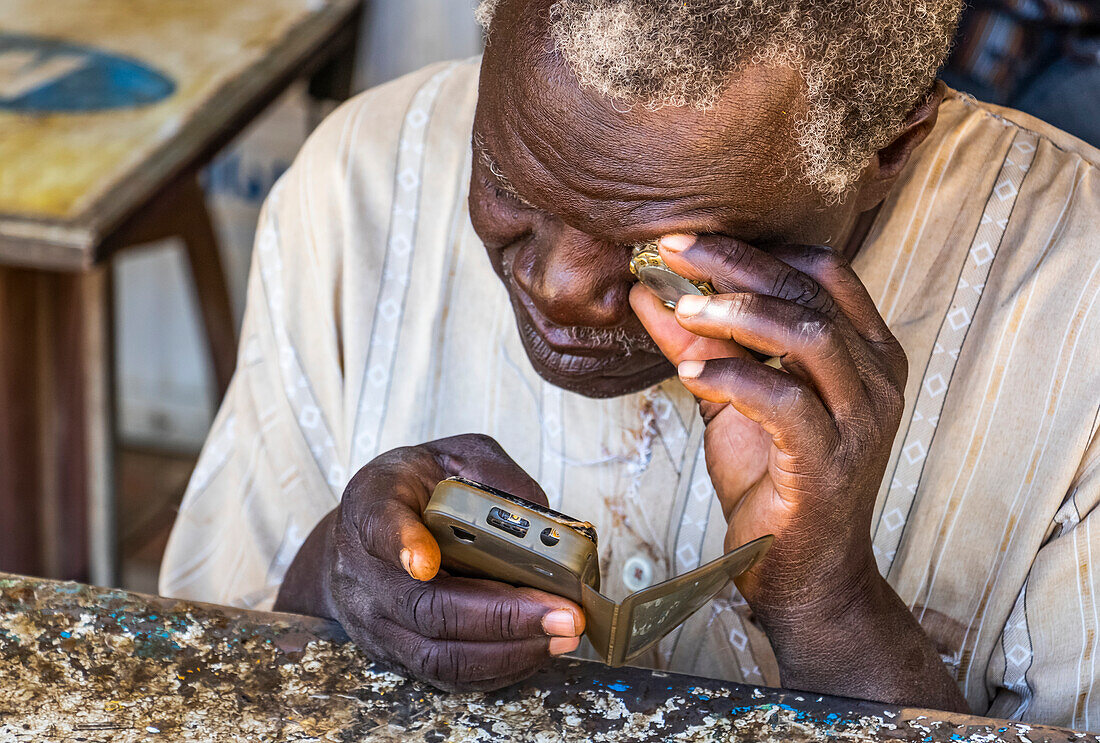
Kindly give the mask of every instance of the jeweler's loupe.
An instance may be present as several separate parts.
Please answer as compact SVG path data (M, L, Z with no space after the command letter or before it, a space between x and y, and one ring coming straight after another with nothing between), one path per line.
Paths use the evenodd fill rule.
M632 250L632 255L629 265L630 271L668 307L674 309L679 298L687 294L704 296L714 294L715 290L709 283L693 281L676 273L666 265L659 253L657 240L636 244Z

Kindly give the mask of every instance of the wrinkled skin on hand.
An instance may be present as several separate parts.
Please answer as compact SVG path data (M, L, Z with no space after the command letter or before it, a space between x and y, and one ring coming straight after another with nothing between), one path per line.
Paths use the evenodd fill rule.
M730 525L726 541L728 549L770 532L778 535L776 545L762 564L739 582L757 612L800 606L812 612L823 599L861 589L865 576L876 571L869 537L873 506L903 410L907 363L905 353L886 325L860 281L841 254L826 247L785 246L764 251L724 236L671 236L661 241L661 252L670 267L694 279L711 281L719 294L708 298L684 297L672 315L641 288L635 290L635 308L669 359L678 364L682 382L699 398L707 426L705 444L708 469ZM745 348L782 359L782 372L755 360Z
M465 435L386 452L363 467L348 484L339 506L319 524L300 551L283 585L275 608L335 618L367 654L405 669L410 675L447 690L491 690L517 682L537 671L552 655L576 650L584 625L583 612L571 601L533 589L519 588L492 581L458 577L440 571L440 549L422 521L422 513L438 481L457 474L545 505L548 501L539 486L510 459L495 441L485 436Z
M642 285L631 290L631 305L664 354L677 365L680 379L698 399L707 426L704 441L708 470L729 524L725 547L731 548L770 532L777 536L773 548L755 568L738 578L738 586L772 641L784 686L885 700L914 701L937 708L966 710L966 703L933 646L903 602L878 572L869 535L873 508L904 407L907 359L857 275L840 253L827 247L775 246L765 251L726 236L672 234L661 239L660 252L671 269L691 279L710 282L718 293L708 297L683 297L672 313ZM780 371L753 357L748 350L782 359Z

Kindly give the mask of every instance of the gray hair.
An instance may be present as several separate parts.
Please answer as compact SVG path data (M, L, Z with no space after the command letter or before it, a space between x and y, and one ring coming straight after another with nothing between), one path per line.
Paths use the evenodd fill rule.
M713 107L731 75L750 65L786 66L798 71L806 85L808 110L795 124L803 162L803 179L834 198L842 197L877 151L889 144L898 133L908 114L928 95L938 69L947 55L963 2L959 0L557 0L549 10L550 29L556 48L581 83L623 103L655 109L667 106ZM487 30L500 0L481 0L476 14Z

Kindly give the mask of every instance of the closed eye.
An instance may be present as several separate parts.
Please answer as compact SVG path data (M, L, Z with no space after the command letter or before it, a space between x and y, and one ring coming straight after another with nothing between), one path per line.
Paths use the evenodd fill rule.
M523 209L535 209L537 208L513 190L508 184L495 180L487 176L483 176L482 181L484 186L492 192L498 199L510 202L516 206Z

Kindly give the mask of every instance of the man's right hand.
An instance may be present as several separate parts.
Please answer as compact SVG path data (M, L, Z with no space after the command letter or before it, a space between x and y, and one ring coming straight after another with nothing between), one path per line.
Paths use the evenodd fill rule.
M398 665L415 677L447 690L491 690L512 684L534 673L551 656L576 650L585 623L581 609L566 599L529 588L519 588L493 581L456 577L439 572L441 555L437 544L422 521L422 513L438 481L457 474L542 504L548 503L542 490L490 437L463 435L384 453L360 469L345 490L340 505L320 522L300 549L283 582L275 608L337 619L355 642L371 657Z

